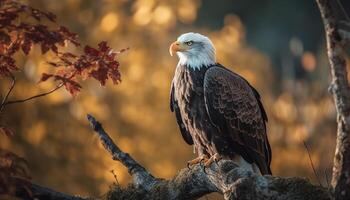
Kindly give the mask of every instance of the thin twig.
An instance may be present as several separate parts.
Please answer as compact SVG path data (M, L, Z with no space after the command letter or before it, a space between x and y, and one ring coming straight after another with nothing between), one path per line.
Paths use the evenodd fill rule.
M4 104L5 106L8 105L12 104L25 102L36 98L48 95L54 92L64 86L65 82L66 81L62 82L56 86L56 87L51 90L47 92L41 93L28 98L19 100L9 101ZM66 79L70 79L72 78L77 74L77 70L76 70Z
M25 99L10 101L4 103L4 106L12 104L25 102L30 100L44 96L45 96L52 93L61 88L64 84L65 83L61 83L57 85L54 89L50 90L50 91L35 95L31 97L29 97Z
M327 184L327 188L329 189L330 188L329 179L327 171L327 169L324 170L326 182Z
M110 172L112 173L117 185L120 185L118 180L117 175L114 171L113 168Z
M11 86L10 87L7 93L3 99L1 105L0 109L0 113L1 113L6 105L7 100L9 97L15 86L16 82L16 78L12 73L11 76L10 76L12 80Z
M317 173L314 166L310 153L309 149L305 141L303 141L303 143L307 151L311 166L313 170L314 174L316 177L320 186L322 186L321 182Z

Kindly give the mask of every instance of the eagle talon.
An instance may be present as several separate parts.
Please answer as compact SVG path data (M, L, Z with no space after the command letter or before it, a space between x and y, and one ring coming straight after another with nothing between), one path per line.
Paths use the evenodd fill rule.
M190 164L191 163L187 162L187 167L190 171L192 168L190 166Z
M210 166L214 161L218 166L218 161L222 159L221 158L219 154L217 153L216 153L213 155L204 163L205 167L210 167Z
M203 155L201 156L200 156L194 159L187 162L187 166L189 169L193 169L190 167L193 166L197 164L203 164L203 165L207 162L208 158L207 156Z
M208 168L204 165L203 166L203 170L206 175L208 175L208 173L206 169Z
M222 158L215 160L216 165L219 166L219 160Z

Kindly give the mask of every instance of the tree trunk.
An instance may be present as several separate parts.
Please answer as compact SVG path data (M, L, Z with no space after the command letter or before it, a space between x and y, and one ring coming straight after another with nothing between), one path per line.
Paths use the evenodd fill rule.
M348 83L347 74L346 61L344 55L344 46L348 41L348 39L342 36L349 34L340 28L340 21L336 19L335 7L334 6L335 1L327 0L317 0L325 28L327 43L327 50L330 64L330 68L332 77L332 81L330 86L330 90L333 96L337 112L337 122L338 126L337 131L337 138L333 169L332 184L334 191L334 196L336 200L350 200L350 91Z

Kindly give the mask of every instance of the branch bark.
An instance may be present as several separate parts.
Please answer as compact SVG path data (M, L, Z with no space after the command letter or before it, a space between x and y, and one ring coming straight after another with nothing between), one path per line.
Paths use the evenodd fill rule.
M87 115L87 118L94 131L97 133L103 145L106 149L112 156L113 160L117 160L121 162L128 170L129 174L133 177L133 181L138 187L142 187L147 191L148 191L153 187L156 182L154 176L150 174L147 170L138 163L128 154L121 151L119 147L115 145L111 138L109 136L104 130L101 125L98 121L96 121L94 117L90 115Z
M59 192L56 191L47 187L39 185L34 183L30 183L26 180L24 180L20 178L12 177L13 181L17 183L16 190L16 197L18 197L22 199L26 199L49 200L87 200L92 198L86 198L74 195L71 195Z
M332 183L332 186L334 190L334 196L336 200L342 200L349 199L350 195L350 92L349 83L347 77L346 59L345 59L342 41L349 40L349 33L339 29L339 21L335 18L336 14L331 0L316 0L322 17L325 28L327 43L327 50L329 59L332 78L330 89L334 99L337 112L337 122L338 126L337 133L337 141L334 160Z

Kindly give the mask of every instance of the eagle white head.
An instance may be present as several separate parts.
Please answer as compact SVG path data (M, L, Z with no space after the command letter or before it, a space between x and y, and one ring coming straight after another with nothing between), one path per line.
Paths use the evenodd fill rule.
M216 58L214 45L209 38L203 35L196 33L191 32L183 34L177 38L177 41L173 42L170 46L169 51L171 56L176 52L179 58L179 64L188 66L195 69L199 69L204 66L208 66L216 63Z

